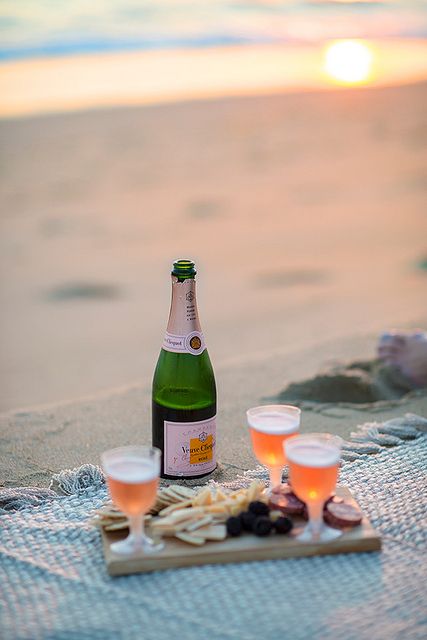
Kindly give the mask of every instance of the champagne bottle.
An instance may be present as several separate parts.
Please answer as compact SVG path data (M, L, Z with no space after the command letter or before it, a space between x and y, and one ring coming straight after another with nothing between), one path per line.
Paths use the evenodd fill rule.
M196 272L194 262L187 260L178 260L173 263L172 278L172 299L168 325L154 375L152 393L152 443L162 451L161 476L169 479L186 478L197 478L211 473L216 468L216 388L214 374L199 322L195 289L195 278Z

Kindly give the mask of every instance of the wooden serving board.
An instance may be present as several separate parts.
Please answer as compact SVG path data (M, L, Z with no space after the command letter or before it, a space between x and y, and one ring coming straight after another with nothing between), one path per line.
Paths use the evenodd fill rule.
M202 546L196 547L174 538L165 538L165 548L161 552L150 555L141 555L126 557L113 553L110 548L111 543L127 537L127 530L115 532L102 532L104 552L108 573L113 576L190 566L209 564L251 561L356 552L377 551L381 549L381 538L365 516L360 526L344 531L342 536L328 543L303 543L288 535L271 534L267 537L258 537L248 532L236 538L227 538L223 541L207 542ZM347 487L338 487L336 493L347 501L358 506ZM299 518L294 518L295 528L307 522Z

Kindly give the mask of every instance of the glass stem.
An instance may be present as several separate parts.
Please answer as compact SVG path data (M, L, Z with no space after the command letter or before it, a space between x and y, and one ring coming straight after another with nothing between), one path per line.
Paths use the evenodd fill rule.
M142 515L133 515L129 517L129 521L130 537L131 535L135 546L142 546L142 543L144 535L144 521Z
M270 471L270 491L275 487L281 484L282 474L282 468L280 467L271 467L269 471Z
M323 526L323 501L317 501L315 502L309 502L307 503L309 518L309 522L312 534L313 541L319 540L321 531Z

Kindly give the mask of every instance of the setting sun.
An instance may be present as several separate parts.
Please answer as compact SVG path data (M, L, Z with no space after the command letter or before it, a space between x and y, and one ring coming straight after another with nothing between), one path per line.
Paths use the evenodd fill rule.
M372 53L369 47L365 44L358 41L346 40L336 42L330 45L326 51L324 67L329 76L340 82L351 84L366 81L369 77L371 69L372 59Z

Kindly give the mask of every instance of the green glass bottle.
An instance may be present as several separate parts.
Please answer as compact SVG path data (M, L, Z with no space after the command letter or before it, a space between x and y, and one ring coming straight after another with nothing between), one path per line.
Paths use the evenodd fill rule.
M172 299L168 325L154 375L152 393L152 441L162 452L161 477L172 479L186 479L202 477L212 472L216 467L216 388L214 374L199 322L195 288L195 278L196 272L194 262L187 260L178 260L173 264L172 277Z

